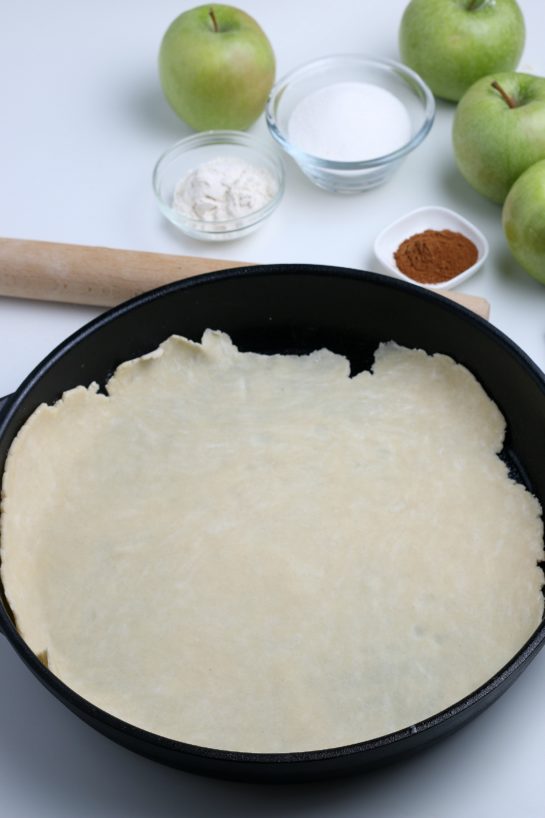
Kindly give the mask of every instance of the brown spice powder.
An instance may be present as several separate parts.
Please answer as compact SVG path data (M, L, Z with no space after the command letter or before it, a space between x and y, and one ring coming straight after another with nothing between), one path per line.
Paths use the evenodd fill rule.
M429 229L411 236L402 242L394 254L395 261L399 270L407 276L421 283L432 284L447 281L466 270L475 264L478 258L478 251L474 243L463 234L449 230L433 230Z

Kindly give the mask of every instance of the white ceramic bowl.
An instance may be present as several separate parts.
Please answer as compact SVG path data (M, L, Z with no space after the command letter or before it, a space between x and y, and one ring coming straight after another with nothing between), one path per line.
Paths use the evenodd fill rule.
M357 193L382 184L388 180L406 156L424 140L433 124L435 112L435 102L432 93L420 77L409 68L394 61L375 59L356 54L340 54L317 59L298 67L279 80L271 90L266 109L267 124L272 135L287 154L291 156L308 178L320 187L337 193ZM319 157L306 152L291 141L289 135L289 125L291 114L306 96L338 82L358 82L372 84L393 94L405 107L410 121L410 138L400 148L384 155L358 161L336 161Z
M208 241L223 241L241 238L258 228L274 211L282 199L284 188L284 167L276 149L247 132L217 130L198 133L181 140L162 154L153 170L153 186L160 210L174 225L191 237ZM276 193L266 205L250 213L223 221L211 221L191 218L173 207L174 193L177 185L183 177L203 163L219 157L243 160L256 167L267 171L276 181Z
M374 251L381 268L380 271L397 278L431 289L452 289L476 273L483 265L487 257L489 249L487 239L477 227L456 212L446 208L437 206L430 206L416 209L384 228L375 240ZM411 278L400 271L395 261L394 254L404 240L427 229L438 230L448 230L463 234L475 244L478 252L477 262L461 273L443 282L432 284L423 283Z

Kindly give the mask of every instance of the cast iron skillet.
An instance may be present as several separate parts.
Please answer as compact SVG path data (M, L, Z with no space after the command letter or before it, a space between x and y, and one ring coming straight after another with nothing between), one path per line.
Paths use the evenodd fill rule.
M304 265L275 265L237 269L189 279L149 292L102 315L71 336L44 360L5 403L0 414L0 467L2 471L9 446L21 424L42 401L53 402L67 389L95 380L102 385L120 362L152 350L173 332L199 341L206 327L227 331L242 351L304 353L324 346L349 358L353 374L370 365L377 343L393 339L403 345L449 354L474 373L507 419L508 431L504 455L516 475L545 503L545 382L540 372L519 348L485 321L440 296L408 284L369 273L329 267ZM14 649L45 686L78 716L107 736L134 751L188 771L244 780L300 780L351 773L407 755L460 727L494 701L510 685L543 645L545 626L543 622L528 642L489 682L453 706L431 718L387 736L349 746L289 754L259 754L219 751L169 740L134 727L102 711L73 692L40 663L18 635L2 592L0 625Z

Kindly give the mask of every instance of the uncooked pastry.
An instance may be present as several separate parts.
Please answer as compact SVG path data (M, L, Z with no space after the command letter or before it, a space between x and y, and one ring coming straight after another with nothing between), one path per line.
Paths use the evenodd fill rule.
M447 707L486 681L524 644L542 618L542 528L538 500L511 479L498 456L504 435L504 418L470 373L447 357L385 344L378 349L373 370L350 378L347 360L323 349L305 357L240 353L225 334L206 331L201 345L173 336L151 354L121 365L108 384L108 398L94 386L69 390L54 407L42 405L27 422L12 445L3 484L2 579L21 634L37 655L46 650L50 669L79 694L115 716L163 736L221 749L259 752L298 751L344 745L404 728Z

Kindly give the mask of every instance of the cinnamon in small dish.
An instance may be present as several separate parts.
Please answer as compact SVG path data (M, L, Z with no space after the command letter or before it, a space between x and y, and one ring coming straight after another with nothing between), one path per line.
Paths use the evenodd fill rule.
M398 268L404 275L422 284L437 284L448 281L473 266L478 261L478 250L474 243L461 233L449 230L436 230L428 229L420 233L412 235L402 242L393 255Z

